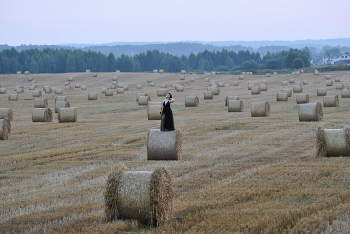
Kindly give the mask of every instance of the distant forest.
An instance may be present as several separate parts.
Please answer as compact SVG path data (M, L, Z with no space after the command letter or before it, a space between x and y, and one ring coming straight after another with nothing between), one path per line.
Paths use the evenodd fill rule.
M35 73L55 73L78 72L84 72L88 70L95 72L113 72L117 70L124 72L150 72L154 69L163 69L167 72L179 72L182 70L202 72L209 71L228 71L243 70L255 72L258 69L281 69L286 68L297 69L310 66L311 51L306 47L301 50L297 49L291 49L273 53L268 52L262 59L259 52L251 52L248 50L241 50L237 52L224 49L220 51L211 51L205 50L202 52L192 53L188 56L182 55L181 57L156 50L151 50L131 56L123 54L118 58L111 52L107 55L100 52L78 50L45 48L41 50L37 49L31 49L23 50L19 52L15 48L3 50L0 54L0 73L12 73L28 71Z

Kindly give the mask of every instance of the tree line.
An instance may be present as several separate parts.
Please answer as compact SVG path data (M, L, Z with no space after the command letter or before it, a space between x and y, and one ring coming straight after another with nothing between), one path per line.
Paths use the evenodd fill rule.
M122 72L150 72L156 69L164 69L165 72L179 72L183 70L200 72L219 71L233 71L238 70L255 71L259 69L281 69L286 68L297 69L310 66L310 58L311 54L309 49L306 46L303 50L293 49L272 53L268 52L262 59L260 53L241 50L237 52L231 51L224 49L220 51L210 51L206 50L196 54L192 53L188 56L182 55L181 57L155 50L145 52L130 56L124 54L117 58L110 52L108 56L100 52L90 51L46 48L42 50L36 49L31 49L19 51L13 48L3 50L0 54L0 73L12 73L30 71L33 73L55 73L78 72L84 72L88 70L95 72L112 72L119 70Z

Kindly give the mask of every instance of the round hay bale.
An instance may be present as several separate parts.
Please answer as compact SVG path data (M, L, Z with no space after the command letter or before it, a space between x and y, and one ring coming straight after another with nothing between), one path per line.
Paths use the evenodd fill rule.
M118 83L117 88L124 88L124 85L123 84L119 84Z
M157 96L160 97L165 97L168 92L168 89L159 89L157 92Z
M327 80L326 82L326 86L333 86L333 80Z
M150 129L148 134L147 151L147 160L178 160L181 158L182 150L182 134L179 130L169 131L161 131L158 129Z
M207 91L212 91L213 93L213 95L219 95L220 93L220 89L216 87L209 87L208 86Z
M147 110L148 120L161 120L161 115L158 114L158 112L162 110L162 104L159 102L155 102L157 103L151 102L153 103L149 103L148 106ZM140 103L140 98L139 100ZM139 97L141 98L143 97Z
M136 102L140 101L139 100L139 97L142 96L149 96L145 93L137 93L136 98Z
M71 90L72 88L72 86L65 86L65 90Z
M271 77L271 73L266 73L266 77Z
M117 77L112 77L112 83L115 82L117 82Z
M180 80L185 80L185 76L180 76Z
M242 100L229 100L228 103L228 112L243 112L244 110L244 104Z
M314 70L313 74L316 76L320 75L319 74L319 71L315 70Z
M218 87L224 87L225 83L223 82L218 82Z
M97 73L93 73L93 77L97 77Z
M346 89L343 89L341 92L341 98L350 98L350 90Z
M335 78L335 82L340 82L340 78Z
M302 86L296 85L293 87L293 92L296 93L301 93L303 90Z
M181 70L180 74L181 73L182 74L186 74L186 70Z
M61 88L57 88L55 91L55 94L63 94L63 90Z
M70 107L70 103L67 101L56 101L55 104L55 113L59 113L59 109L62 108L68 108Z
M48 102L47 98L43 98L45 99L35 99L34 102L34 108L47 108L48 106Z
M0 94L6 94L6 88L0 88Z
M176 90L178 91L176 92L183 92L184 90L184 86L178 85Z
M138 85L135 87L139 90L142 89L142 85Z
M21 71L17 71L17 74L20 75L23 73Z
M108 176L107 181L106 190L104 195L105 199L105 205L106 221L112 221L120 219L137 219L144 225L156 227L160 226L172 219L173 201L174 193L173 191L171 177L168 171L162 167L158 167L153 171L130 171L123 165L117 165Z
M300 81L295 81L294 84L298 86L301 86L302 84L302 82Z
M55 87L52 88L52 93L55 93L57 88Z
M124 88L117 88L117 94L124 94Z
M13 121L13 113L12 109L8 108L0 108L0 119L5 119L6 117L9 121Z
M240 75L239 78L239 80L244 80L244 75Z
M288 81L281 81L281 85L283 86L287 86L288 85Z
M77 111L75 107L70 107L72 108L59 108L58 115L58 119L59 123L72 122L76 122L77 120Z
M92 71L90 70L86 70L87 73Z
M73 77L68 77L68 81L70 82L73 81Z
M324 129L323 127L319 127L317 131L317 150L316 157L329 157L346 156L350 156L350 130L347 126L342 129Z
M278 72L273 72L273 75L278 75Z
M210 82L210 78L208 76L206 79L205 77L205 82Z
M270 115L270 105L268 101L264 102L255 102L251 104L251 116L254 117L269 117Z
M33 77L28 77L28 81L32 81L33 79Z
M261 94L261 90L260 86L253 86L251 89L251 94L253 95L257 95Z
M68 82L67 80L65 83L64 81L64 86L69 86L70 84L69 80Z
M327 89L325 88L317 88L317 96L326 96L327 93Z
M151 83L152 82L152 78L147 78L147 83ZM158 71L157 70L157 72L158 72Z
M189 80L190 82L194 82L195 80L192 76Z
M205 91L204 94L204 99L213 99L214 95L213 91Z
M331 76L330 75L326 75L325 78L326 80L327 78L327 80L331 78Z
M300 76L301 72L300 71L298 71L294 73L296 74L294 75Z
M106 90L105 92L105 96L113 96L113 90Z
M101 88L101 93L105 93L107 89L108 88Z
M336 89L341 90L345 87L344 86L343 84L336 84Z
M323 99L323 106L326 107L339 107L339 100L338 95L335 95L331 96L324 96Z
M309 103L309 94L297 94L296 96L296 100L297 104L302 104Z
M265 84L261 84L260 86L260 90L263 91L268 91L268 86Z
M24 93L24 89L22 88L17 88L16 91L18 93Z
M241 72L241 75L246 75L246 72Z
M225 101L225 106L229 106L228 105L229 100L239 100L239 97L237 96L226 96Z
M185 107L198 107L199 105L199 98L196 96L186 96L185 101Z
M254 88L254 83L248 83L248 90L252 90L253 86Z
M117 89L118 85L112 85L114 84L110 85L110 87L108 88L113 89Z
M29 86L29 90L35 90L36 86Z
M155 87L155 83L153 82L151 82L150 85L150 87Z
M219 86L214 82L210 82L210 87L217 88Z
M17 94L10 94L8 100L11 101L18 101L19 97L19 95Z
M153 73L158 73L158 70L153 70Z
M88 100L98 100L98 98L97 93L89 93L88 96Z
M87 86L85 85L81 85L81 90L87 90Z
M282 89L281 92L283 93L287 93L288 95L288 97L292 97L292 90L290 89Z
M138 105L148 105L148 102L152 100L151 99L150 96L144 95L143 96L139 96L138 101Z
M11 128L11 121L9 119L5 118L4 119L0 119L0 140L8 140L9 134L10 136Z
M34 108L33 112L32 113L32 121L35 122L52 122L53 116L52 117L52 112L50 108Z
M239 81L233 81L233 85L235 86L239 86Z
M298 113L300 122L307 121L305 122L316 121L322 121L323 115L322 107L321 103L317 102L319 103L314 103L300 104L299 107Z
M163 74L164 72L163 68L162 70L161 68L159 71L160 74Z
M260 83L266 85L267 85L267 81L265 80L261 80Z
M230 87L230 84L224 84L224 87Z
M112 81L112 85L118 85L117 81Z
M303 83L303 85L308 85L310 83L306 80L304 80Z
M128 91L129 89L129 85L123 85L123 87L124 91Z
M34 91L33 93L33 97L41 97L42 96L42 92L40 91Z
M55 98L55 102L60 101L67 101L67 97L65 96L56 96Z
M277 101L288 101L288 93L284 93L281 92L277 93Z
M161 87L162 88L164 89L167 88L167 84L162 84Z
M295 81L295 79L289 79L289 83L294 83Z
M50 87L45 87L44 91L46 95L47 94L51 94L52 92L52 88Z
M24 71L26 72L23 74L28 75L30 74L30 71Z

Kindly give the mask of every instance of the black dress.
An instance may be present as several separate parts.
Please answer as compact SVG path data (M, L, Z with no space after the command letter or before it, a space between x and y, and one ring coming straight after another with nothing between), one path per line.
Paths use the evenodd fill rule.
M175 130L174 126L174 122L173 115L172 111L170 107L170 102L168 101L165 105L165 101L163 101L163 109L161 121L161 125L160 130L163 131L171 131Z

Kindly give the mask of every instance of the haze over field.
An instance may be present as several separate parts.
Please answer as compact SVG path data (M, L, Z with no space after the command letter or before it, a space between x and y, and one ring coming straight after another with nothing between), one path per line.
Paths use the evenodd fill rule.
M1 34L0 44L16 45L25 44L63 44L67 43L98 44L112 42L153 42L196 41L224 41L299 40L310 39L314 40L334 38L350 38L350 31L344 27L344 22L349 22L350 15L345 13L350 6L350 2L346 0L337 0L331 1L321 0L315 1L309 0L305 1L269 0L264 1L254 0L247 1L227 0L210 1L206 0L192 0L164 1L156 0L146 1L128 0L120 1L104 0L100 1L82 0L69 0L54 1L34 0L30 1L20 0L2 1L0 5L0 30Z

